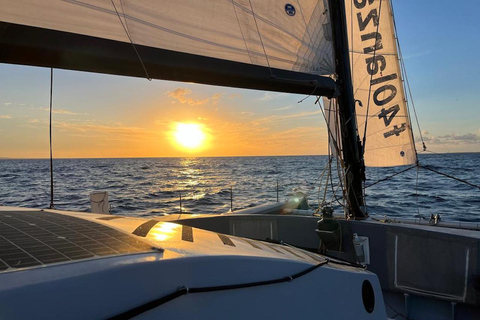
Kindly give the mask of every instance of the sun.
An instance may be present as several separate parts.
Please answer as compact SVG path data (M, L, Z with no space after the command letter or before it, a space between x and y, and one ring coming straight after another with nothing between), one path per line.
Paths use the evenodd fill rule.
M193 151L198 149L202 147L206 139L206 135L203 129L203 125L192 123L177 123L175 128L173 132L173 136L177 144L181 147L189 151Z

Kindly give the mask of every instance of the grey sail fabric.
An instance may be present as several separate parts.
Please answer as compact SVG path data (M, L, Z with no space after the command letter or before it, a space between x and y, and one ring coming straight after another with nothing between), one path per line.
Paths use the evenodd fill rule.
M1 22L64 32L92 37L152 48L157 48L182 53L265 67L269 69L271 78L280 77L274 73L276 69L319 76L332 74L334 70L334 59L328 11L324 0L295 0L290 4L273 0L211 0L207 1L193 0L160 1L150 0L41 0L3 0L0 15Z
M322 101L327 125L328 137L328 142L331 155L332 155L339 159L340 161L343 160L342 147L341 127L340 122L340 116L338 111L338 107L336 99L329 99L323 96Z
M366 125L365 163L367 166L380 167L407 165L416 163L416 154L402 80L402 76L398 58L391 6L389 0L345 0L348 25L348 34L352 72L354 95L355 99L359 101L356 105L358 128L361 137L363 137Z

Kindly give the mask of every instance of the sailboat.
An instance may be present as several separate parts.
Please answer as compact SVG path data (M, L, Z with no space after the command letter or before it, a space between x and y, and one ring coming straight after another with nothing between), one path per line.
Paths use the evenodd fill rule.
M0 206L0 319L51 318L91 319L168 318L257 318L388 319L480 319L478 285L480 232L460 226L416 225L369 219L363 200L364 166L416 165L417 161L398 58L390 0L300 0L286 3L270 0L153 1L99 0L3 0L0 15L0 62L120 75L311 95L325 98L325 108L331 116L329 136L344 173L345 218L334 220L326 209L321 224L315 216L288 214L283 204L267 205L230 214L175 218L171 217L143 218ZM357 112L356 106L362 104L366 113ZM324 228L330 222L336 229ZM318 254L319 242L324 255Z

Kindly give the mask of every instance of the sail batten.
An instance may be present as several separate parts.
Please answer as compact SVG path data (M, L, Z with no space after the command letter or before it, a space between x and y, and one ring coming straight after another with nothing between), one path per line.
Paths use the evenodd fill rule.
M146 76L142 67L137 68L140 63L131 46L135 46L150 76L159 79L186 81L254 89L332 96L336 93L336 84L329 77L334 71L333 47L329 35L329 19L323 0L299 0L288 7L273 0L213 0L209 1L179 0L175 1L127 0L104 1L98 0L3 0L0 14L1 28L1 42L5 52L0 55L1 62L26 64L134 76ZM32 57L28 50L33 50L38 57L27 59L21 55ZM40 37L39 41L27 35L31 32Z

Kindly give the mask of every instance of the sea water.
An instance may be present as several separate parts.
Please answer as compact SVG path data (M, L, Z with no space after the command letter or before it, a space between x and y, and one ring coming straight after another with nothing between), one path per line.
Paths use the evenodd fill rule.
M328 169L326 156L276 156L270 157L163 158L101 159L54 159L54 203L56 209L83 211L90 211L89 192L94 191L108 191L112 213L124 215L160 215L180 212L180 196L182 196L182 212L215 214L238 210L276 201L285 201L298 190L307 195L309 205L314 210L322 203L332 205L336 213L342 213L342 192L338 182L336 162ZM367 210L371 214L398 217L412 217L420 215L427 218L432 214L439 214L443 220L480 221L480 190L421 168L416 168L369 187L373 183L402 171L407 167L392 168L367 168L366 195ZM48 159L0 159L0 205L42 208L48 208L50 201L50 168ZM480 185L480 153L465 154L423 154L419 156L421 165ZM330 182L325 190L326 179Z

